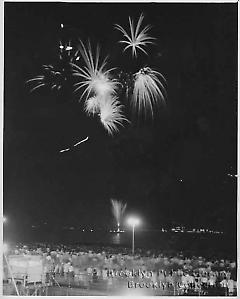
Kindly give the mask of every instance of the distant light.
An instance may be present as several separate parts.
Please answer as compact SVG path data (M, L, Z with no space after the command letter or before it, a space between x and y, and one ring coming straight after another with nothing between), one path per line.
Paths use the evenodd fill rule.
M68 46L64 49L67 51L72 50L74 48L70 46Z
M76 59L77 62L80 58L79 55Z
M85 230L86 229L81 230L84 232Z
M5 254L8 250L8 246L5 242L3 245L3 251Z
M61 28L65 27L63 26L65 25L61 23Z
M60 49L64 49L64 46L62 45L59 46Z
M129 217L131 218L128 218L127 222L129 225L134 227L135 226L140 224L140 220L139 219L134 217Z
M92 232L93 232L93 229L89 230Z
M227 175L231 177L238 177L238 174L232 174L228 173Z

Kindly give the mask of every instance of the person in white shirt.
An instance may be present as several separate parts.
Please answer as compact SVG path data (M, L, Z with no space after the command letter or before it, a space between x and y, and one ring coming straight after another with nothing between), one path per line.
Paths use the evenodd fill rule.
M227 296L227 290L228 284L227 286L227 281L228 280L224 279L220 282L220 286L224 289L225 296Z
M104 268L102 271L102 278L104 281L107 280L108 276L107 273L107 271L108 273L107 268Z
M64 277L66 280L68 278L69 266L70 263L65 263L63 267Z
M234 281L231 279L230 278L227 282L228 291L228 295L231 296L233 296L234 290Z

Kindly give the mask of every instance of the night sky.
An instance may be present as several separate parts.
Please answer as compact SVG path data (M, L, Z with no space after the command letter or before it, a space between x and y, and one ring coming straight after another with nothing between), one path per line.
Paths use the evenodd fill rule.
M133 210L144 219L145 226L155 228L175 224L210 227L233 230L236 224L236 178L227 175L236 174L237 132L237 4L129 4L5 3L5 32L4 139L4 213L16 227L29 226L46 222L59 227L66 225L86 225L106 227L112 223L110 197L127 202L129 214ZM131 119L132 123L113 136L109 136L97 119L87 117L72 93L59 96L43 89L30 94L25 81L40 73L41 64L50 64L56 60L59 40L77 38L99 42L103 56L109 55L109 65L136 72L136 67L149 64L164 74L168 82L168 93L167 104L153 120ZM149 57L143 56L137 64L130 59L129 52L122 53L122 46L118 42L121 34L112 27L116 22L124 27L128 26L128 16L138 18L142 11L145 15L144 24L152 24L151 35L157 38L157 44L148 47ZM59 153L60 150L86 137L90 139L71 152ZM60 26L61 22L65 25L63 30Z

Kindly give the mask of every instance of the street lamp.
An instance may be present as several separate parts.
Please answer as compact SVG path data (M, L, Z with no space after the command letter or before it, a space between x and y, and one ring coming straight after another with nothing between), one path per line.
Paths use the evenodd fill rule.
M127 222L128 222L129 225L132 226L132 254L134 254L134 253L135 246L134 248L135 243L134 245L135 240L134 236L135 232L135 227L137 224L138 226L140 222L138 218L132 217L130 217Z

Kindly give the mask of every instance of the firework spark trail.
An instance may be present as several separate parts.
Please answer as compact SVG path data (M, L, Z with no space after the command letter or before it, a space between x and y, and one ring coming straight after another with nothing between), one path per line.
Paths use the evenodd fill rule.
M160 104L165 103L166 94L166 90L159 77L166 82L166 80L161 73L154 70L149 67L145 67L135 74L134 75L135 79L134 84L132 102L132 109L138 113L144 112L146 114L149 109L153 118L153 108L160 105Z
M88 135L86 138L80 141L73 145L73 147L75 147L82 143L87 141L89 139ZM67 149L60 150L60 153L67 152L65 151L70 151L70 148L65 148Z
M65 149L61 150L60 149L60 153L62 153L70 150L70 148Z
M122 218L127 206L127 203L124 204L120 201L113 199L111 199L112 208L112 212L117 224L118 228L120 227L121 222Z
M88 140L89 139L88 135L86 138L80 141L73 145L74 147Z
M138 49L147 55L148 55L144 48L147 44L154 44L153 40L155 40L155 38L149 36L147 33L150 30L151 26L149 25L145 26L140 32L140 28L142 24L144 18L144 14L141 14L138 20L136 27L134 26L134 22L129 16L129 20L130 34L121 26L117 24L115 24L115 29L119 30L123 35L125 38L125 40L121 40L118 42L122 43L127 44L123 51L125 51L129 48L133 49L132 50L132 56L138 57L137 56L137 49Z

